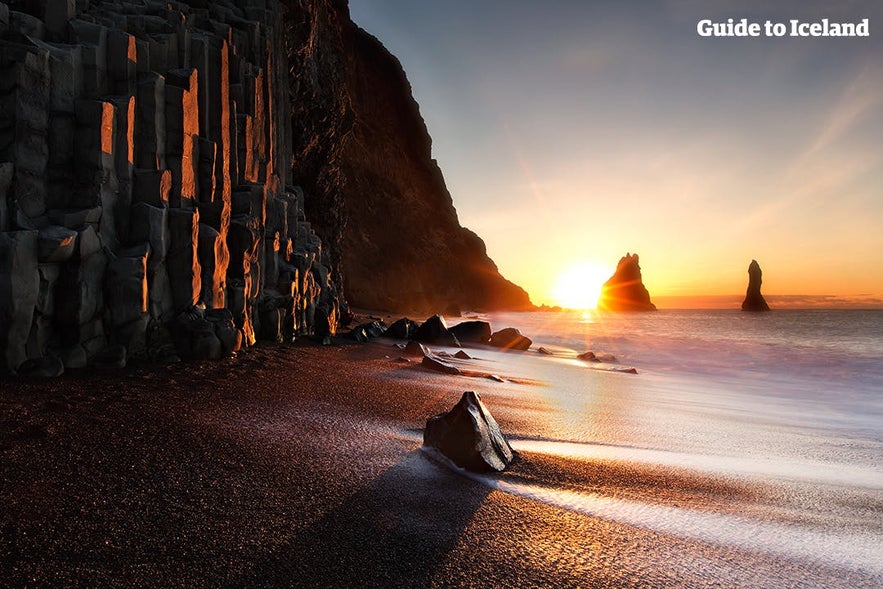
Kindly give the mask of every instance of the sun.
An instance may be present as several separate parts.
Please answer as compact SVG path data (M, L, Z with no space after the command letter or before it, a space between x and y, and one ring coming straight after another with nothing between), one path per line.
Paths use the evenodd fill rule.
M573 309L592 309L596 308L603 284L614 273L611 269L601 264L594 262L581 262L570 267L560 274L554 286L553 297L558 305Z

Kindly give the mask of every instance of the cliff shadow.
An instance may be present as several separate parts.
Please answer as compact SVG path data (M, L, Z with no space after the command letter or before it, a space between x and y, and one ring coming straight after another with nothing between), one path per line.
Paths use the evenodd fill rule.
M431 461L419 450L414 450L364 488L327 513L292 542L256 564L252 570L232 585L238 587L424 587L430 584L436 571L452 549L491 489L486 486L469 480Z

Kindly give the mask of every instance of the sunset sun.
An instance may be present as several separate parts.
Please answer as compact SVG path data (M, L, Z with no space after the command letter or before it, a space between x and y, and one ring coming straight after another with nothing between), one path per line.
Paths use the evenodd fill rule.
M595 262L582 262L568 268L559 275L553 290L553 295L557 304L564 307L576 309L592 309L596 307L603 283L613 274L612 269Z

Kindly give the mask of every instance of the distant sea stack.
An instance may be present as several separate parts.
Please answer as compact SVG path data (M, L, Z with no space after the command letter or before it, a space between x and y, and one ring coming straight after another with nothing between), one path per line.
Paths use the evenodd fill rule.
M533 308L526 292L503 277L489 256L480 237L460 224L441 171L431 152L431 139L400 62L377 39L351 22L346 2L326 0L296 0L289 4L288 60L292 77L292 124L295 128L293 181L314 197L306 201L306 214L325 246L332 266L340 269L345 295L351 306L379 309L436 312L455 306L461 309L522 310Z
M612 277L603 284L597 308L604 310L621 311L656 311L656 306L651 302L649 293L643 284L638 254L628 254L619 260L616 270Z
M749 283L747 289L746 296L741 307L743 311L756 312L763 312L771 310L761 293L762 275L762 271L757 261L753 259L748 267Z

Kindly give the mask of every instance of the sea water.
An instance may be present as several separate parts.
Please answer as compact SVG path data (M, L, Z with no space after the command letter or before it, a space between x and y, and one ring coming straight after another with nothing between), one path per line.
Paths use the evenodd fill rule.
M505 477L470 476L496 489L577 512L724 549L743 549L770 559L785 558L853 573L846 585L873 586L883 582L883 310L781 310L756 315L737 311L663 311L652 313L512 313L487 316L495 328L515 326L535 342L531 350L520 355L483 352L484 368L505 372L517 385L482 388L497 397L503 419L522 424L512 435L512 445L527 457L565 458L589 463L633 464L638 477L643 469L669 468L707 479L736 481L757 490L763 498L729 510L645 500L623 500L610 493L579 489L568 481L542 481L540 486ZM577 354L587 351L614 357L602 363L579 360ZM808 580L810 586L832 586L842 581L824 575ZM633 367L637 374L618 372ZM540 346L553 354L537 353Z

